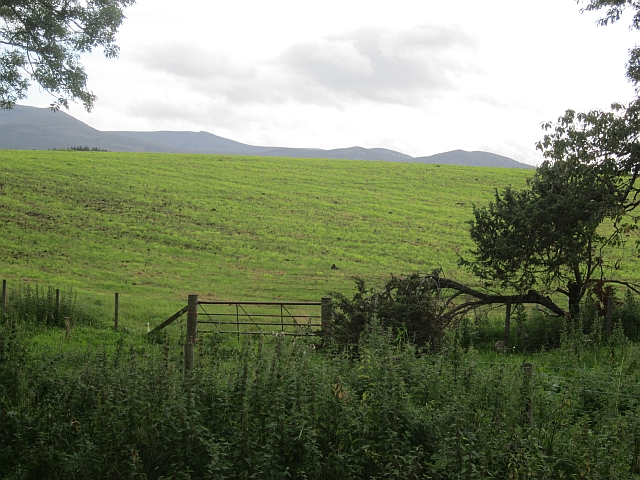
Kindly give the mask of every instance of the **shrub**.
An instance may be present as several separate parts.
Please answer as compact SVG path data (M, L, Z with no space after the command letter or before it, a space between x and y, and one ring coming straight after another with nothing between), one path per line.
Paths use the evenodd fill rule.
M638 300L637 296L632 293L631 290L627 290L622 304L618 303L614 305L614 322L619 322L621 325L625 335L630 339L628 340L636 341L640 340L640 303Z
M445 326L437 314L436 285L432 279L423 277L416 273L405 277L393 276L381 290L367 287L364 280L360 278L355 278L356 292L351 299L336 291L330 294L334 299L334 311L332 332L322 332L330 341L340 345L355 346L366 327L375 318L381 326L390 328L395 336L404 336L418 345L425 346L434 351L443 335Z
M76 293L70 289L60 291L59 303L56 302L56 290L50 286L44 287L38 285L20 284L17 289L9 290L6 317L18 321L36 325L49 326L64 328L66 319L73 325L94 323L96 319L78 303Z

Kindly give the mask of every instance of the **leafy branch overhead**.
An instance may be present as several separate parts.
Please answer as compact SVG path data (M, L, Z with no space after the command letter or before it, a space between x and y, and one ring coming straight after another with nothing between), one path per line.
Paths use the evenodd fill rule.
M133 4L135 0L3 0L0 4L0 109L10 109L20 100L25 98L31 80L37 82L43 89L57 98L52 108L68 107L68 101L79 100L89 112L92 108L96 97L87 87L87 75L80 61L80 54L91 52L95 48L102 47L106 58L117 58L118 52L115 36L124 19L123 8Z
M598 20L598 24L604 26L617 22L621 19L625 10L628 9L634 10L630 28L635 29L640 29L640 3L636 0L589 0L585 2L580 0L576 3L588 3L582 10L585 11L599 11L604 10L604 16ZM640 47L634 46L629 52L629 60L626 74L628 79L637 86L640 81Z

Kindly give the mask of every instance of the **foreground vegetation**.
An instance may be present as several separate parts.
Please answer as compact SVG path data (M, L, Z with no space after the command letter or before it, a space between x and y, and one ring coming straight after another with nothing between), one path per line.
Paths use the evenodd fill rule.
M579 321L569 324L532 310L514 310L509 349L497 353L493 343L503 338L502 318L479 315L435 328L422 339L416 335L432 305L419 303L407 311L398 308L398 296L357 292L351 301L354 275L378 287L390 272L404 273L438 267L463 280L470 278L457 268L457 253L469 246L465 227L474 203L491 199L495 185L523 185L530 172L384 163L199 156L147 155L75 152L1 152L0 218L3 222L0 274L10 280L9 310L0 319L0 478L15 479L46 478L466 478L640 478L640 350L634 342L640 339L640 305L634 296L617 294L614 335L607 339L597 305L586 298ZM317 344L274 336L235 343L221 336L201 335L194 371L183 372L184 327L177 323L158 336L144 336L146 322L156 323L183 306L186 293L198 292L208 298L317 300L332 290L344 316L336 316L334 334ZM109 326L113 291L121 292L121 330L115 333ZM639 275L634 259L626 260L618 278L633 280ZM56 307L53 287L63 288L60 305ZM531 373L521 364L533 362Z
M236 349L216 336L203 336L198 344L197 367L186 375L182 368L181 348L184 337L160 336L145 340L135 335L93 330L105 345L81 348L77 342L87 331L46 330L6 320L0 329L0 477L10 479L49 478L399 478L451 479L466 478L640 478L640 348L624 339L619 327L609 342L565 328L559 350L526 356L481 352L465 341L462 329L450 330L439 352L428 356L373 322L361 337L356 354L313 348L312 343L275 337L247 340ZM524 359L533 363L533 375L521 367ZM49 342L35 341L39 336L50 335Z

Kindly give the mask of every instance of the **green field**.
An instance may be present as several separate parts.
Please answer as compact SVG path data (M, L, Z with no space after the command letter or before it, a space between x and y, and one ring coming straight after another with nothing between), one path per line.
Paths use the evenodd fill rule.
M185 305L187 293L199 293L204 299L317 301L329 291L353 292L353 275L380 287L390 275L443 268L447 276L476 285L477 281L457 266L457 255L471 248L466 223L472 216L472 205L490 202L495 188L524 186L532 171L375 162L210 156L72 152L0 151L0 276L10 282L10 309L0 316L0 477L9 479L72 478L399 478L451 479L466 478L640 478L640 348L623 337L638 338L639 300L630 296L615 306L615 332L606 339L601 316L586 301L578 324L569 324L532 309L513 314L511 350L498 353L492 346L503 334L499 309L492 318L477 315L449 328L438 349L429 355L374 322L360 338L357 354L340 346L267 335L235 342L235 336L202 334L197 344L195 370L183 371L184 322L177 322L159 335L146 335L146 323L156 324ZM640 276L636 254L629 253L616 277L637 281ZM116 333L111 325L114 292L121 293L121 328ZM54 308L55 288L62 288L61 306ZM65 327L66 317L84 320Z
M465 222L472 218L472 203L483 204L491 200L495 188L524 186L532 171L378 162L198 155L42 151L0 151L0 221L3 229L0 247L0 276L13 284L29 281L61 288L73 287L84 299L107 311L115 291L122 293L122 318L136 323L161 320L183 305L188 293L199 293L203 298L231 300L318 300L329 291L352 291L354 275L379 285L390 275L443 268L446 276L478 283L457 265L457 255L471 247ZM637 261L627 258L621 278L637 278Z

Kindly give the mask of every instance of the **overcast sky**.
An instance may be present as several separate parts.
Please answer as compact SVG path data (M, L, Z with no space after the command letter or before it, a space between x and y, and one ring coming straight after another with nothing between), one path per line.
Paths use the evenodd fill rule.
M582 14L576 0L539 0L526 2L511 0L397 0L388 3L357 0L325 0L321 2L237 0L232 2L140 0L126 11L127 18L117 38L121 51L119 59L106 60L99 51L83 58L92 91L99 96L94 111L88 115L78 103L67 112L99 130L202 130L253 145L332 148L354 146L391 148L417 157L456 149L489 151L534 164L541 160L534 143L542 138L541 122L556 119L567 109L584 110L608 107L613 101L630 101L634 92L623 76L629 48L638 42L638 33L628 31L629 21L606 27L596 27L597 13ZM44 107L52 101L33 87L25 104Z

